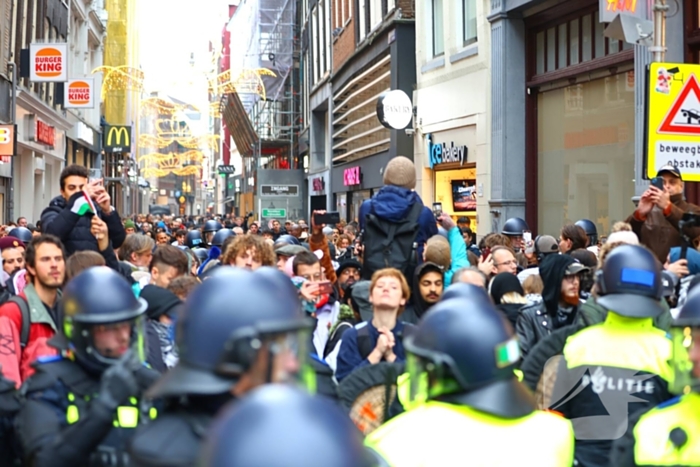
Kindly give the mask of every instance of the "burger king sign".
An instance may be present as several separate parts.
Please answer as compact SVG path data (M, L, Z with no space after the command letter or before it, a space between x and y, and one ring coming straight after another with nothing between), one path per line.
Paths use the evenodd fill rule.
M76 79L68 80L65 93L64 94L64 108L94 108L93 96L94 78L82 78L80 79Z
M67 79L67 43L50 43L48 44L30 44L30 80L33 82L65 82Z

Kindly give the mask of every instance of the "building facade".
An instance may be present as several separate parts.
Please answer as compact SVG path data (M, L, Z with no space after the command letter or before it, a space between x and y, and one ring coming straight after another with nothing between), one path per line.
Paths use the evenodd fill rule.
M413 0L340 0L334 3L331 18L333 43L331 84L332 96L332 107L328 121L320 117L319 125L327 125L326 135L331 137L331 152L330 189L333 193L332 208L340 212L341 218L350 221L358 220L359 207L363 201L370 198L383 184L383 171L390 159L398 154L413 158L414 143L411 131L388 129L381 125L376 114L377 102L382 94L391 90L401 90L411 97L416 80L414 5Z
M491 231L489 208L490 190L490 123L489 116L491 82L490 77L490 28L486 18L490 4L485 0L432 0L418 3L416 8L416 88L414 95L415 117L414 126L415 160L417 171L417 189L426 205L435 202L441 203L443 211L455 217L469 216L472 229L482 235Z
M585 217L596 223L599 233L607 234L615 221L623 220L634 211L633 198L641 194L650 184L643 178L645 121L645 72L651 58L647 48L608 38L603 34L606 25L600 19L599 3L606 9L609 2L594 0L567 1L549 0L490 0L491 68L491 195L489 206L493 229L499 229L507 219L514 216L524 217L534 232L556 236L563 225ZM688 15L689 2L676 2L679 11L668 17L666 29L667 62L684 62L686 52L683 22ZM647 2L634 2L634 14L651 19L652 12L647 10ZM696 189L689 186L690 199L696 197Z

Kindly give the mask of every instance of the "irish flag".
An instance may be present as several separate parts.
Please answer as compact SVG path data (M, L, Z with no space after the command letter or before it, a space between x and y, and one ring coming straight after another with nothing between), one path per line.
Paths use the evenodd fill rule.
M81 216L92 214L95 215L96 211L95 205L87 192L83 191L83 196L77 199L72 207L71 211Z

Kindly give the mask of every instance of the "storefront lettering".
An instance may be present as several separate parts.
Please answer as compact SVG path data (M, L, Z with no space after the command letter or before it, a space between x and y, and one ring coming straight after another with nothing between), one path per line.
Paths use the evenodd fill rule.
M35 137L36 141L44 144L48 146L53 148L55 143L55 128L36 118L36 126Z
M312 187L313 191L322 191L325 189L325 185L323 177L319 177L312 179Z
M448 147L447 143L434 143L429 139L428 149L429 155L429 164L431 169L437 165L449 163L458 163L463 167L468 155L468 150L467 145L455 146L454 142L450 142Z
M637 0L607 0L607 10L614 12L624 12L635 13L637 5Z
M357 185L361 184L361 177L360 166L349 168L344 170L344 185L347 186Z

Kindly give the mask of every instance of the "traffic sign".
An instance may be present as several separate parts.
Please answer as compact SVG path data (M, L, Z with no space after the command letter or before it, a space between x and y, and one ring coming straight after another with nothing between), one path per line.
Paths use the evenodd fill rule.
M649 70L648 89L647 150L646 174L649 179L655 177L659 168L665 165L675 165L682 173L684 181L700 181L700 145L697 140L700 135L700 65L665 63L652 63Z
M234 174L235 172L235 167L232 165L218 165L218 167L217 167L219 175L223 175Z
M286 209L262 209L262 217L265 218L286 218Z

